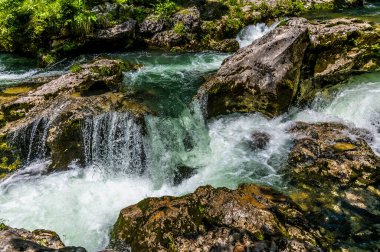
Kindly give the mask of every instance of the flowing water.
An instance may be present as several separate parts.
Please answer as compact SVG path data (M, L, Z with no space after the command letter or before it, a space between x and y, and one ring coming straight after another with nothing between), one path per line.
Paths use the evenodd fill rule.
M228 55L216 53L175 54L137 52L110 55L130 62L142 64L143 68L133 73L125 73L124 83L126 95L145 105L155 113L145 117L146 134L128 113L109 113L88 119L82 127L85 141L87 165L85 169L71 165L67 171L46 175L44 172L50 160L36 153L30 153L30 164L0 184L0 216L9 226L31 229L44 228L56 231L67 245L83 246L90 251L96 251L105 247L108 243L109 229L116 220L120 210L149 196L180 195L194 191L199 186L208 184L233 188L243 182L251 182L271 185L281 190L286 190L286 186L277 172L285 162L290 145L290 138L285 129L295 120L316 121L341 121L370 130L375 136L375 140L371 145L379 152L380 132L380 74L370 74L354 78L347 84L317 98L310 107L302 110L295 108L291 113L270 120L259 114L234 114L205 121L198 103L192 100L199 86L209 74L214 73ZM269 135L269 142L263 150L252 146L252 134L257 132ZM27 143L39 144L32 139L42 139L36 135L43 135L44 122L40 122L29 130ZM246 41L257 38L249 28L241 38ZM34 68L34 64L24 68L11 70L20 75ZM260 26L250 28L263 34L265 29ZM12 66L0 57L0 64Z
M275 21L272 25L268 26L267 24L263 23L259 23L255 25L250 25L242 29L242 31L238 34L237 39L241 48L249 45L255 40L265 35L275 28L280 24L280 21Z

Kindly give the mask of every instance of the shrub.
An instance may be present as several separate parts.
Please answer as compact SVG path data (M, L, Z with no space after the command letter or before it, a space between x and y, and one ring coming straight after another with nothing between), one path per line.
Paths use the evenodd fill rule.
M163 0L154 5L154 10L155 14L162 18L170 18L178 9L177 5L172 1L168 0Z

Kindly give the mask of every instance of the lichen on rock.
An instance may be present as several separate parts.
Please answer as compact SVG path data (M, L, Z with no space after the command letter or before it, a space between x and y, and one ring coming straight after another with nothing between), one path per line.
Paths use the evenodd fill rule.
M263 250L271 248L281 249L299 248L293 251L321 251L318 247L319 236L303 217L301 213L289 198L268 187L252 185L242 185L236 190L229 190L225 188L214 189L210 186L200 187L194 193L178 198L174 197L148 198L135 205L123 209L112 231L110 248L121 249L129 246L134 251L166 251L170 250L181 251L186 250L190 251L235 250L242 251L259 249Z

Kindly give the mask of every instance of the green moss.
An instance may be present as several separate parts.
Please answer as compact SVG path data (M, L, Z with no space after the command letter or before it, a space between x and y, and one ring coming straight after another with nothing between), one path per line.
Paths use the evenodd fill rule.
M75 65L71 66L70 71L73 73L77 73L81 71L82 69L82 68L80 64L73 64Z
M43 56L42 57L42 63L47 66L52 64L56 62L57 59L55 55L51 54L47 54Z
M186 33L186 29L183 23L184 22L179 22L174 26L173 31L176 33L182 35Z
M139 207L144 214L149 208L150 206L150 199L148 198L149 199L145 199L141 201L138 204L137 202L137 207Z
M3 220L0 220L1 221L0 224L0 231L4 231L9 229L9 227L8 226L4 224Z
M21 163L19 156L15 153L14 148L9 145L5 141L4 139L0 144L0 175L5 175L15 171L16 170L20 167Z
M265 239L265 238L262 232L258 231L254 233L253 236L257 241L261 241Z

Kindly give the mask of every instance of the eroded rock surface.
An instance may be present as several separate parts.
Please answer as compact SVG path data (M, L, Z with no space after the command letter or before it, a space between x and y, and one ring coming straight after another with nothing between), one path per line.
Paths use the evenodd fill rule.
M255 41L249 46L240 50L225 61L215 76L200 88L198 96L206 105L205 109L209 117L236 112L260 112L271 117L276 116L287 111L290 105L296 102L305 101L313 97L315 93L323 88L336 84L345 80L354 73L362 73L380 69L380 59L377 47L380 40L380 30L376 25L353 19L340 19L311 23L302 18L292 18L265 36Z
M272 249L279 251L321 251L318 247L319 234L312 228L289 198L268 187L264 187L253 185L242 185L236 190L230 190L223 188L215 189L210 186L198 188L194 193L178 198L173 197L149 198L122 210L112 232L111 247L115 249L124 250L129 247L134 251L166 251L171 250L182 251L264 251Z

